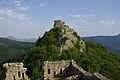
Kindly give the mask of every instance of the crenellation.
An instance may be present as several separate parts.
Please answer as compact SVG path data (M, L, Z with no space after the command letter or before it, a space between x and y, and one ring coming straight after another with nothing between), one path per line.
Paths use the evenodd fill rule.
M4 69L5 67L7 71L6 72L6 79L4 80L20 80L25 79L26 80L30 80L26 74L27 68L24 68L23 65L25 65L21 62L22 63L16 63L12 62L14 63L6 63L3 65Z
M66 22L64 22L61 20L54 20L54 26L57 27L63 27L65 23Z

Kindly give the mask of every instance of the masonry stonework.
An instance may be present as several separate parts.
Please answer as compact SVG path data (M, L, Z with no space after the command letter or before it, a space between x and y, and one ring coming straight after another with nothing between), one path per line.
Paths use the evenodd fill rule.
M3 65L4 69L5 67L7 71L6 72L6 76L5 80L30 80L26 74L27 68L25 68L23 67L23 63L22 62L20 63L6 63Z
M43 66L44 72L44 80L57 80L57 78L64 78L66 80L111 80L105 77L100 74L96 73L95 74L91 74L85 71L85 70L78 66L74 60L65 60L67 61L61 60L63 61L55 61L53 62L45 61Z
M59 27L63 27L65 23L66 22L64 22L61 20L55 20L54 23L55 28L56 26Z

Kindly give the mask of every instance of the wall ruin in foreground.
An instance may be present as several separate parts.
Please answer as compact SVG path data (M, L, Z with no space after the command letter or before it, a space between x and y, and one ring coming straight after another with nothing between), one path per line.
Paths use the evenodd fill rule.
M78 66L74 60L65 60L67 61L63 60L61 61L55 61L53 62L45 61L43 66L44 72L44 80L57 80L57 78L63 78L67 80L111 80L105 77L100 74L96 73L95 74L91 74L85 71L85 70Z
M26 74L27 68L25 68L23 67L23 63L22 62L20 63L6 63L3 65L4 69L5 67L7 71L6 72L6 76L5 80L30 80Z

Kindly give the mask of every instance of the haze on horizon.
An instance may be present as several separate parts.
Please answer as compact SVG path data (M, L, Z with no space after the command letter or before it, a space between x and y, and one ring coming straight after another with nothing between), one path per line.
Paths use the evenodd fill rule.
M53 27L53 21L57 19L65 21L65 23L75 30L79 34L83 37L87 36L106 35L115 35L120 34L120 4L119 6L120 0L0 0L0 37L13 36L17 37L18 38L37 38L45 33L45 31L47 31Z

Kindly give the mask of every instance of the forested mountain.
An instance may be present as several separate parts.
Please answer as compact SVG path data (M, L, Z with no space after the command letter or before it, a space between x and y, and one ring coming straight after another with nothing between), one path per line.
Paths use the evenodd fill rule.
M96 72L101 74L111 79L112 80L119 80L120 78L120 58L119 58L109 51L104 48L104 46L98 43L94 42L87 42L90 41L96 40L95 41L99 40L98 38L94 38L93 40L88 38L83 38L87 41L85 41L72 29L67 25L64 24L64 22L60 21L60 23L55 23L53 28L49 31L47 33L47 30L43 36L44 37L38 37L40 38L36 41L36 45L35 43L23 42L16 41L3 38L0 38L0 60L1 62L8 61L8 62L12 60L13 61L23 61L26 67L28 68L27 73L31 80L39 79L43 77L43 71L42 66L44 61L48 61L65 60L70 60L72 59L76 61L78 63L76 64L82 67L82 68L91 73L95 73ZM1 66L0 68L0 80L4 80L5 72L3 68ZM113 38L110 37L105 40L103 38L102 41L107 42L112 39L114 42ZM120 35L117 36L119 39ZM100 41L101 41L101 37L100 37ZM20 58L18 57L23 56ZM27 52L25 51L28 50Z
M35 43L23 42L16 41L4 38L0 38L0 63L6 61L6 60L10 60L16 58L18 58L24 54L25 54L25 52L33 46L35 45Z
M94 36L88 37L84 37L82 38L86 41L93 41L101 44L110 51L114 53L116 55L120 57L120 44L119 46L120 42L120 34L116 36ZM19 39L13 37L13 36L9 36L6 38L13 40L25 42L34 42L37 40L35 38L27 39Z
M28 51L22 59L25 65L28 69L28 72L27 72L29 76L32 80L38 79L43 77L43 72L42 65L44 61L48 61L65 60L70 60L72 59L76 61L79 66L80 66L87 71L91 73L97 72L111 79L112 80L119 80L120 78L120 59L117 57L112 53L105 49L101 44L94 42L86 42L72 29L68 26L64 24L54 24L54 27L49 31L44 33L43 37L39 38L36 43L36 46L35 46ZM61 21L60 23L62 23Z
M87 37L82 38L87 41L94 41L98 43L103 44L105 47L106 48L110 51L114 53L118 56L120 57L120 34L116 36L101 36Z

